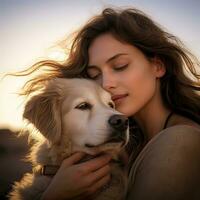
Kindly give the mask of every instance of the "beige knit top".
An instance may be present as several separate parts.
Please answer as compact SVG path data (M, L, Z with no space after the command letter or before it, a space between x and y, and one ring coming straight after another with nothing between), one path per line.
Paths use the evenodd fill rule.
M150 140L143 149L132 164L129 175L127 194L126 199L129 200L194 200L200 200L200 130L196 127L188 125L176 125L171 127L170 127L163 130Z

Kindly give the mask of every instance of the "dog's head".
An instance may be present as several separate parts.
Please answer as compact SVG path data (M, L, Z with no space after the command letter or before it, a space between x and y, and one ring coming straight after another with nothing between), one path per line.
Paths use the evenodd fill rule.
M94 82L84 79L64 79L58 78L48 82L44 90L31 98L26 104L23 117L29 120L51 144L65 146L71 142L72 151L83 151L90 154L95 154L100 152L122 147L128 140L128 119L123 115L114 109L114 103L112 102L110 94L104 90Z

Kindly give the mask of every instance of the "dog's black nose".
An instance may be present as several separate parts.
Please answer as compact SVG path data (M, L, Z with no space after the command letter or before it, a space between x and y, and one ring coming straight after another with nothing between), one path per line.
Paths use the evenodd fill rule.
M126 117L122 115L116 114L117 115L113 115L109 118L108 122L111 127L118 131L125 131L127 129L128 125L128 118L126 118Z

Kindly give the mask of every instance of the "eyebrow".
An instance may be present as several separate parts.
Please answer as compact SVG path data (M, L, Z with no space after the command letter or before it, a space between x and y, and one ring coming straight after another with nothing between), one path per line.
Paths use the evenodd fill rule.
M114 60L119 57L125 55L129 55L126 53L121 53L117 54L108 59L106 62L107 63L112 62L110 61ZM95 68L98 66L92 65L88 65L87 69L88 68Z

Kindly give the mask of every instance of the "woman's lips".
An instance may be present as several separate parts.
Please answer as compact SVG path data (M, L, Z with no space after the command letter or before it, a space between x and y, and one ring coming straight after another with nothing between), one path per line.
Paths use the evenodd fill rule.
M114 95L112 96L112 100L116 103L122 102L120 101L123 100L126 96L127 98L128 94L122 94L118 95Z

